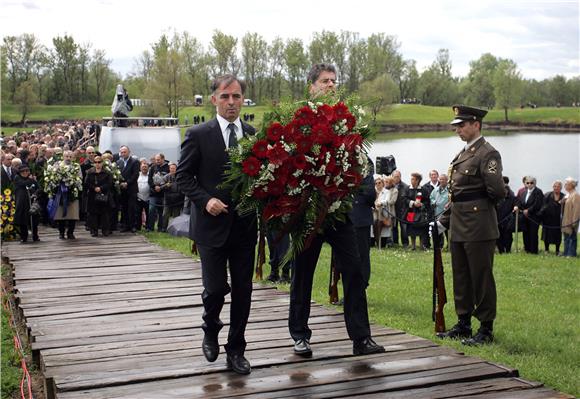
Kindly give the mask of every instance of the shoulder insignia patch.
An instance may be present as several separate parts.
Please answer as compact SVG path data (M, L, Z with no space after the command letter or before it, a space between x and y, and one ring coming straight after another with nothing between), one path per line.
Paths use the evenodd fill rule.
M498 165L496 160L494 159L490 159L487 166L488 172L488 173L492 174L496 174L497 172Z

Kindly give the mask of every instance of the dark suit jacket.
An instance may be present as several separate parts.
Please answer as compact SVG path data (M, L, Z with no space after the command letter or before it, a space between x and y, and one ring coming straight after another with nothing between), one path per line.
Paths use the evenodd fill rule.
M517 200L517 204L520 209L520 212L527 209L528 211L528 216L533 218L534 220L539 221L539 215L543 205L544 199L543 193L540 189L536 187L532 192L527 201L526 200L527 190L525 190L519 194Z
M11 167L11 174L12 179L8 177L8 176L4 168L4 166L0 165L1 173L0 179L1 183L1 190L4 191L4 189L12 185L12 180L15 176L16 175L15 171Z
M374 186L374 166L369 158L371 169L368 174L363 180L358 192L355 196L353 202L353 207L349 215L350 218L353 223L354 227L360 227L371 226L373 223L373 219L372 208L373 208L376 196Z
M238 229L248 229L239 236L256 241L256 223L255 216L247 216L241 219L235 210L235 205L232 201L230 189L218 188L223 182L224 173L229 162L229 157L226 150L221 130L217 119L213 119L205 123L189 128L181 148L180 162L177 169L177 183L181 190L195 205L195 225L193 235L194 240L199 244L216 248L223 246L228 238L235 222ZM223 213L214 217L205 210L208 201L214 197L228 205L228 213ZM243 134L254 135L255 129L242 121Z
M139 160L131 155L127 161L127 165L128 166L124 167L124 162L122 158L117 161L117 165L121 171L121 174L125 182L127 182L127 192L132 193L138 193L138 186L137 182L139 175L140 171L140 167Z

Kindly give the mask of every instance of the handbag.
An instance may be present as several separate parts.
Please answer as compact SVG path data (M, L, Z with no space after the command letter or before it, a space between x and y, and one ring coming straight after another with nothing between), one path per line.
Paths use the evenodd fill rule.
M42 209L36 198L37 197L34 197L30 205L29 211L29 215L33 216L37 216L41 214L41 209Z
M97 192L99 193L95 193L95 202L98 203L105 204L109 202L108 194L103 193L101 192ZM97 184L97 178L95 174L95 187Z

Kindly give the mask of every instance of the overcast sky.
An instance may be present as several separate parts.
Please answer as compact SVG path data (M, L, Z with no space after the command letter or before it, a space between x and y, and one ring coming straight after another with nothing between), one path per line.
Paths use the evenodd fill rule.
M66 34L71 35L77 43L91 42L93 48L105 50L114 70L126 74L132 70L135 58L157 40L163 32L181 31L186 30L208 46L214 28L240 38L247 32L257 32L270 42L277 35L283 38L299 37L307 44L311 39L313 32L349 30L366 37L373 33L383 32L398 37L404 59L415 59L420 72L432 63L440 47L449 49L455 76L465 76L469 70L469 62L488 52L496 56L514 60L525 78L542 79L560 74L569 78L580 75L579 48L579 0L407 0L381 1L361 0L316 2L312 0L267 1L259 0L231 1L120 0L0 0L0 31L2 36L34 33L47 47L52 47L52 38Z

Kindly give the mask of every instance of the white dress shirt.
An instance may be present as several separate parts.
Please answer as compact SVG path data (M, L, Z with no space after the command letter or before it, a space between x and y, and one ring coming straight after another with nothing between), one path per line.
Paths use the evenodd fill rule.
M229 148L229 136L230 132L228 128L229 124L232 123L235 125L235 131L238 142L243 136L241 122L239 116L234 122L230 122L218 114L216 118L220 126L225 145L225 148Z

